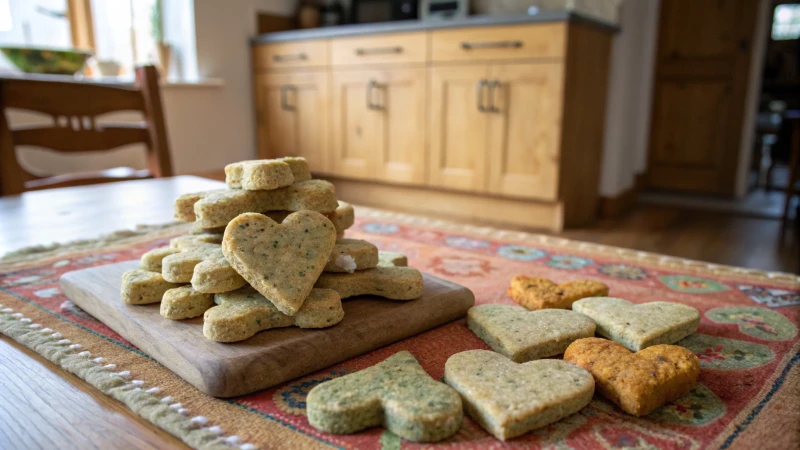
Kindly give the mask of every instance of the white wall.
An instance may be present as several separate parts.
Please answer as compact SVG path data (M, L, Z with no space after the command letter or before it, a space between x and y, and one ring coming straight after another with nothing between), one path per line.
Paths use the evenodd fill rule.
M651 113L654 63L657 39L657 30L660 0L626 0L621 5L619 25L622 30L615 35L612 45L604 142L604 150L600 186L600 196L613 197L632 187L637 175L646 169Z

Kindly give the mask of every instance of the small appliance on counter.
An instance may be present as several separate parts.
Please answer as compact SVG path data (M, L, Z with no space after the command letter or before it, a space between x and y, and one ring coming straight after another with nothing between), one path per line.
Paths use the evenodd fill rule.
M469 0L421 0L421 18L424 20L448 20L462 18L466 17L469 13Z
M350 23L367 23L391 21L404 20L415 20L419 18L419 0L352 0L350 8Z

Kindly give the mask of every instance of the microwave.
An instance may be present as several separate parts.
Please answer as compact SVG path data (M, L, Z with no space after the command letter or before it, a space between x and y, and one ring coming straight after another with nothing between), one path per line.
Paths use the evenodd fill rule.
M466 17L469 13L469 0L421 0L420 7L420 15L423 20L448 20L462 18Z

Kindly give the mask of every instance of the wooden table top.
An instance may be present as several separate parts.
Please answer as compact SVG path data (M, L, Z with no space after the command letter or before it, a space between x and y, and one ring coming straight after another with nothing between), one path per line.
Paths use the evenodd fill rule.
M125 406L4 335L0 335L0 416L0 449L65 448L135 448L140 449L187 448L179 440L134 414ZM173 200L183 193L213 189L223 186L221 182L190 176L124 182L30 192L18 196L0 197L0 254L28 246L85 239L122 229L133 229L136 225L165 223L173 220Z
M224 183L194 176L180 176L169 178L131 181L28 192L17 196L0 197L0 255L10 251L33 245L68 242L80 239L91 239L103 234L125 229L131 229L140 224L159 224L173 221L173 201L181 194L224 187Z

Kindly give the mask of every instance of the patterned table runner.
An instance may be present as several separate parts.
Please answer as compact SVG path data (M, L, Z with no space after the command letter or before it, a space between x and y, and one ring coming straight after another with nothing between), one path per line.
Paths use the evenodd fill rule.
M698 386L688 395L642 418L631 417L598 396L578 414L504 444L508 447L543 448L798 448L800 442L800 338L797 331L800 312L800 280L797 276L728 267L533 234L474 227L358 207L357 220L347 237L368 239L382 249L405 252L413 267L467 286L474 291L477 303L512 303L505 292L510 278L521 273L562 282L580 278L594 278L611 286L611 295L638 303L659 300L681 302L699 309L703 316L698 333L679 343L698 354L702 369ZM200 448L419 448L437 445L408 443L378 427L351 436L334 436L312 429L304 416L305 394L320 382L373 365L400 350L409 350L435 379L442 378L445 360L455 352L488 347L468 330L463 319L277 387L247 396L223 400L205 396L67 300L58 288L58 277L68 271L137 258L147 250L167 244L170 237L187 231L185 224L104 242L102 248L66 247L16 260L0 261L0 331L29 347L129 406L132 410L191 445ZM502 444L467 418L458 434L438 445L470 449Z

